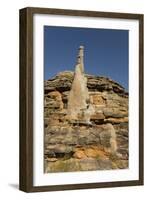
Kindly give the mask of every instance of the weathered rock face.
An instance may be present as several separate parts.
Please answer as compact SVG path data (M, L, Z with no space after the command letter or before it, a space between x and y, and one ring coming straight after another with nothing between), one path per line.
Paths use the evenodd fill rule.
M69 123L67 106L69 94L73 80L74 72L66 71L58 74L54 78L44 82L44 125L45 139L44 144L45 172L77 171L92 170L120 169L124 169L128 167L128 93L124 89L124 88L117 83L107 78L89 75L85 75L87 79L88 94L92 101L92 105L95 111L90 117L91 124L79 123Z

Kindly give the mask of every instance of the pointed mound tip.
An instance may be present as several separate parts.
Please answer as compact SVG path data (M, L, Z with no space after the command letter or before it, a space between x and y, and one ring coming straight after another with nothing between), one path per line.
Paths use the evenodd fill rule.
M84 49L84 46L82 45L80 45L79 49Z

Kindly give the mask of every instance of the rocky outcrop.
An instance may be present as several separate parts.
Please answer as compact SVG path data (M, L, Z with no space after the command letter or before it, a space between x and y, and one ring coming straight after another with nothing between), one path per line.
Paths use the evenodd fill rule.
M44 82L44 129L45 137L44 142L45 172L77 171L92 170L119 169L124 169L128 167L128 94L121 85L108 78L95 76L86 74L88 93L95 111L90 117L90 124L87 124L79 120L77 124L73 121L69 122L67 111L68 102L68 98L71 87L73 81L74 73L69 71L58 73L54 78Z

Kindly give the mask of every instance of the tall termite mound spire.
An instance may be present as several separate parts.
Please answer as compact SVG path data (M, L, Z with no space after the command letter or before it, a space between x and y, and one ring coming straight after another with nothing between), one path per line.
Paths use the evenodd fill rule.
M74 77L68 99L68 113L69 121L73 121L74 120L78 122L90 123L90 117L92 113L93 115L94 110L91 104L90 104L91 102L88 91L87 84L87 79L84 74L84 46L80 46L79 48L76 65L75 66L75 70Z
M84 46L80 46L79 48L79 52L77 58L77 63L75 64L79 65L81 72L84 73Z

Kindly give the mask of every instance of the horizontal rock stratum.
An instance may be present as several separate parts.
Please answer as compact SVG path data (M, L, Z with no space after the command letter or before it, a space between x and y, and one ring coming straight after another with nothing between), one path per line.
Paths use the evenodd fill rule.
M45 172L77 171L94 170L123 169L128 168L128 94L122 86L116 82L108 78L85 74L87 81L87 86L89 95L92 100L95 113L90 117L91 124L86 124L81 122L77 123L73 122L69 123L67 112L67 103L69 94L73 80L74 72L68 71L58 73L54 78L44 81L44 132L45 136L44 143ZM117 145L117 154L112 154L112 147ZM113 133L113 132L115 132L115 137Z

